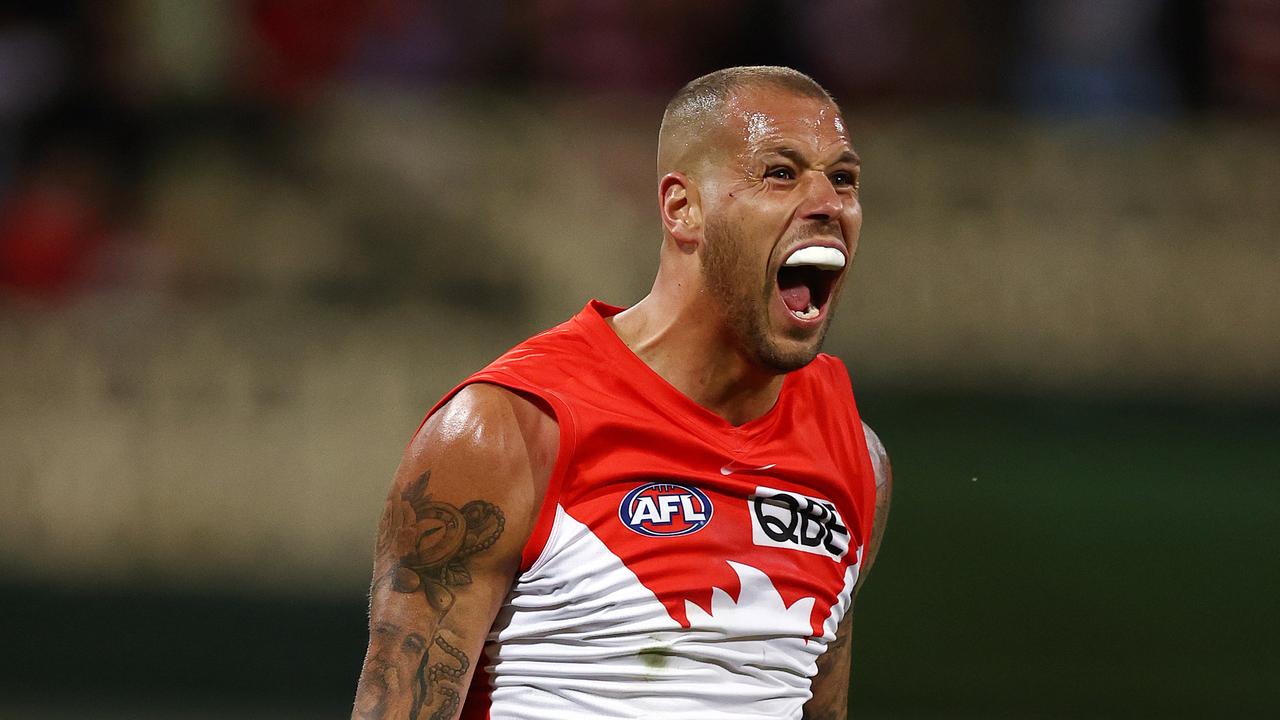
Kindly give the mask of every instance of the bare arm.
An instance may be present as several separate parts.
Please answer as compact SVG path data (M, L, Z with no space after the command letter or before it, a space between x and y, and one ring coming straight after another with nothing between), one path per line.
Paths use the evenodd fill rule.
M553 465L557 439L555 422L532 402L494 385L473 385L463 389L427 421L406 450L394 479L378 530L370 606L370 640L357 691L352 720L452 720L458 717L487 633L517 571L522 549L531 531Z
M804 720L844 720L847 716L848 693L851 664L851 622L852 606L838 626L836 638L817 661L818 671L812 683L813 697L804 705ZM872 532L865 551L854 591L855 598L869 574L881 544L888 518L892 491L892 471L887 452L877 435L864 422L863 427L875 474L876 484L876 500Z

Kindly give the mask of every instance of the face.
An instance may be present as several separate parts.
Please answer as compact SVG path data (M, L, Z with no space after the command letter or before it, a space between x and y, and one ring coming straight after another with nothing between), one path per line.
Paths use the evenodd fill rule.
M356 701L362 717L408 717L419 675L430 645L431 628L409 627L390 622L377 622L371 628L372 641L361 683L370 685L361 688ZM378 582L374 589L374 603L384 609L382 614L388 617L431 617L431 610L421 591L405 592L396 590L390 581Z
M818 354L857 244L862 219L858 195L859 163L838 110L832 104L782 91L754 90L742 93L729 103L722 153L714 157L699 183L704 221L702 271L707 290L725 316L727 329L763 367L785 373L807 365Z

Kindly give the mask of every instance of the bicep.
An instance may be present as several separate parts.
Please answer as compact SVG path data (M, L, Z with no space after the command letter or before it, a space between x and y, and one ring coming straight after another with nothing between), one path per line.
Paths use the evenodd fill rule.
M539 467L527 435L498 389L477 387L466 389L427 422L406 451L392 484L379 525L370 602L370 639L353 718L456 717L490 626L518 568L521 551L533 524Z

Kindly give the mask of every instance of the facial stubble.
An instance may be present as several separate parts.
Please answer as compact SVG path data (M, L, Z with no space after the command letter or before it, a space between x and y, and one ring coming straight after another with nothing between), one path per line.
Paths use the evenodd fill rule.
M701 270L707 290L723 315L728 332L761 366L779 373L793 372L809 364L821 349L830 321L834 303L828 303L827 315L815 341L790 352L772 338L769 327L770 306L776 291L776 278L767 274L762 285L753 289L751 280L759 271L758 266L743 249L745 240L733 225L718 218L707 218Z

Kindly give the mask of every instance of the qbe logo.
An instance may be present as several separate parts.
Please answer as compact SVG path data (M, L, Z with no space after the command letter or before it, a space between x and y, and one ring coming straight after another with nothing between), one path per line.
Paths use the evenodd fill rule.
M619 507L619 516L624 525L638 533L649 537L689 535L705 527L712 517L713 507L709 498L697 488L671 483L655 482L637 487L626 494Z
M754 545L792 549L827 556L839 561L846 553L849 545L849 532L835 506L829 501L797 493L758 486L748 501L752 523L752 537Z

